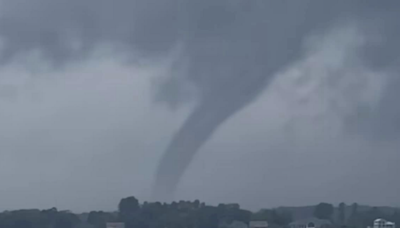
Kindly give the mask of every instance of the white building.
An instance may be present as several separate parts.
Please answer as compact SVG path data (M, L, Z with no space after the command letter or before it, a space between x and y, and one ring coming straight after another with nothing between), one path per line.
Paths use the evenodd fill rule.
M377 219L374 221L373 228L396 228L395 225L395 224L396 223L392 222L382 219Z

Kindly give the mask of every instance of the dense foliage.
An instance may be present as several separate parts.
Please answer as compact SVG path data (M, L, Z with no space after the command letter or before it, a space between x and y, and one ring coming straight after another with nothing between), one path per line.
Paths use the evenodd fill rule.
M173 202L169 204L157 202L150 203L146 202L142 204L134 197L127 197L120 201L118 207L118 211L114 212L93 211L89 213L75 214L69 211L59 211L55 208L44 210L28 210L6 211L0 214L0 228L105 228L107 222L124 222L128 228L225 228L234 222L241 222L247 225L250 220L259 220L268 221L271 227L286 227L293 220L293 216L290 210L263 209L254 213L240 208L239 204L220 204L217 206L212 206L202 203L198 200ZM356 203L350 206L341 203L336 209L333 205L326 203L320 203L314 207L313 214L317 217L331 220L334 225L338 227L359 228L364 228L372 224L372 221L377 218L384 218L396 222L400 225L400 211L396 210L384 211L376 207L361 211Z

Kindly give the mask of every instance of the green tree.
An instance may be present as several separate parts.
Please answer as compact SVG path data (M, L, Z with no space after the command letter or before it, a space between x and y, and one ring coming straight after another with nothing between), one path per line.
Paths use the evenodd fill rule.
M369 210L365 212L361 213L360 217L359 226L364 227L371 226L373 223L375 219L380 218L386 219L390 219L390 216L381 212L378 207L374 207Z
M200 206L200 201L199 200L195 200L194 203L193 203L195 208L198 209Z
M334 211L334 208L332 204L326 203L319 203L315 208L314 212L314 216L320 219L331 219L332 215Z
M139 202L135 197L131 196L132 197L122 198L119 204L119 213L125 214L124 213L130 214L135 213L140 210L140 207Z
M353 203L352 205L352 209L351 216L352 216L356 217L358 213L358 204L357 203Z
M54 227L57 228L72 228L76 226L76 225L80 223L79 219L76 215L71 213L67 211L63 212L59 212L55 220Z
M396 209L391 216L390 221L392 221L396 224L400 224L400 210L398 209Z
M271 222L271 211L266 209L262 209L257 212L252 214L251 219L251 220L256 221L266 221Z
M292 215L290 212L286 212L286 211L279 212L273 209L271 215L272 223L282 227L288 225L293 220Z
M352 227L356 227L359 226L359 220L358 205L357 203L353 203L351 207L351 213L347 223L348 223L348 225Z
M197 228L217 228L219 224L220 218L221 217L219 213L219 211L217 207L207 206L201 207L197 214L196 225Z
M114 216L110 213L105 212L101 211L91 211L88 216L87 218L87 222L92 225L96 228L105 228L107 222L113 222L116 220L115 216Z
M288 211L283 211L273 210L264 209L252 214L251 219L252 220L257 221L255 220L263 221L267 221L269 224L274 225L281 226L285 226L292 222L292 214Z
M135 197L131 196L132 197L122 198L120 202L118 207L119 209L119 218L121 221L126 223L126 228L131 228L138 227L140 218L139 216L140 208L139 202Z
M346 220L346 204L342 202L342 203L339 204L338 211L338 221L341 226L345 225L346 223L345 218Z

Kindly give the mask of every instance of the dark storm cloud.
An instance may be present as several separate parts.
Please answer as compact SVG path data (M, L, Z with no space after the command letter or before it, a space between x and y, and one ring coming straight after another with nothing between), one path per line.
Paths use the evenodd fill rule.
M181 57L186 66L185 70L174 75L166 75L165 86L161 85L160 96L156 100L176 105L185 99L179 99L188 84L196 90L198 102L192 113L174 137L161 161L156 179L155 195L164 199L170 199L182 175L197 151L223 122L254 100L257 96L268 84L274 74L301 56L303 39L311 33L326 29L337 23L345 23L349 20L355 21L373 36L379 32L380 40L363 48L362 61L375 69L393 69L399 56L398 31L400 24L398 16L400 4L397 0L375 1L371 0L337 1L245 0L201 0L196 1L180 0L161 1L157 0L33 0L7 0L3 2L0 23L0 34L3 40L2 60L5 62L18 55L31 51L40 50L47 59L58 65L83 58L97 46L103 44L110 44L136 58L156 58L165 56L179 44L182 48ZM389 87L387 92L382 99L381 107L370 115L378 125L372 127L373 132L377 127L387 129L393 134L397 134L398 128L392 126L398 120L398 106L395 101L398 80L393 78L393 88Z

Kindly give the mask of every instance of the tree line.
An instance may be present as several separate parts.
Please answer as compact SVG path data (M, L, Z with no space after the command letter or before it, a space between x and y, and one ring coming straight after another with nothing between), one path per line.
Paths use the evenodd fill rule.
M118 211L114 212L94 211L87 213L79 214L75 214L69 211L60 211L55 208L44 210L27 210L5 211L0 214L0 228L105 228L107 222L124 222L127 228L226 228L235 221L247 224L252 220L259 220L268 221L270 227L287 227L294 219L291 210L264 209L254 212L240 208L240 204L220 204L216 206L207 205L199 200L191 201L182 201L169 203L151 202L145 202L141 204L134 196L121 199L118 205ZM369 210L359 210L357 203L350 206L342 203L335 208L332 204L324 203L320 203L314 207L314 217L330 220L335 226L341 228L345 227L352 228L366 228L375 218L383 218L400 223L400 211L395 211L391 213L384 212L378 208L374 207Z
M373 225L373 221L378 218L380 218L400 224L400 209L393 209L386 210L376 207L365 207L361 208L356 202L351 205L347 205L341 202L336 209L332 204L326 203L321 203L316 206L314 212L314 216L320 219L324 219L329 220L337 227L346 228L344 227L353 228L365 228Z

